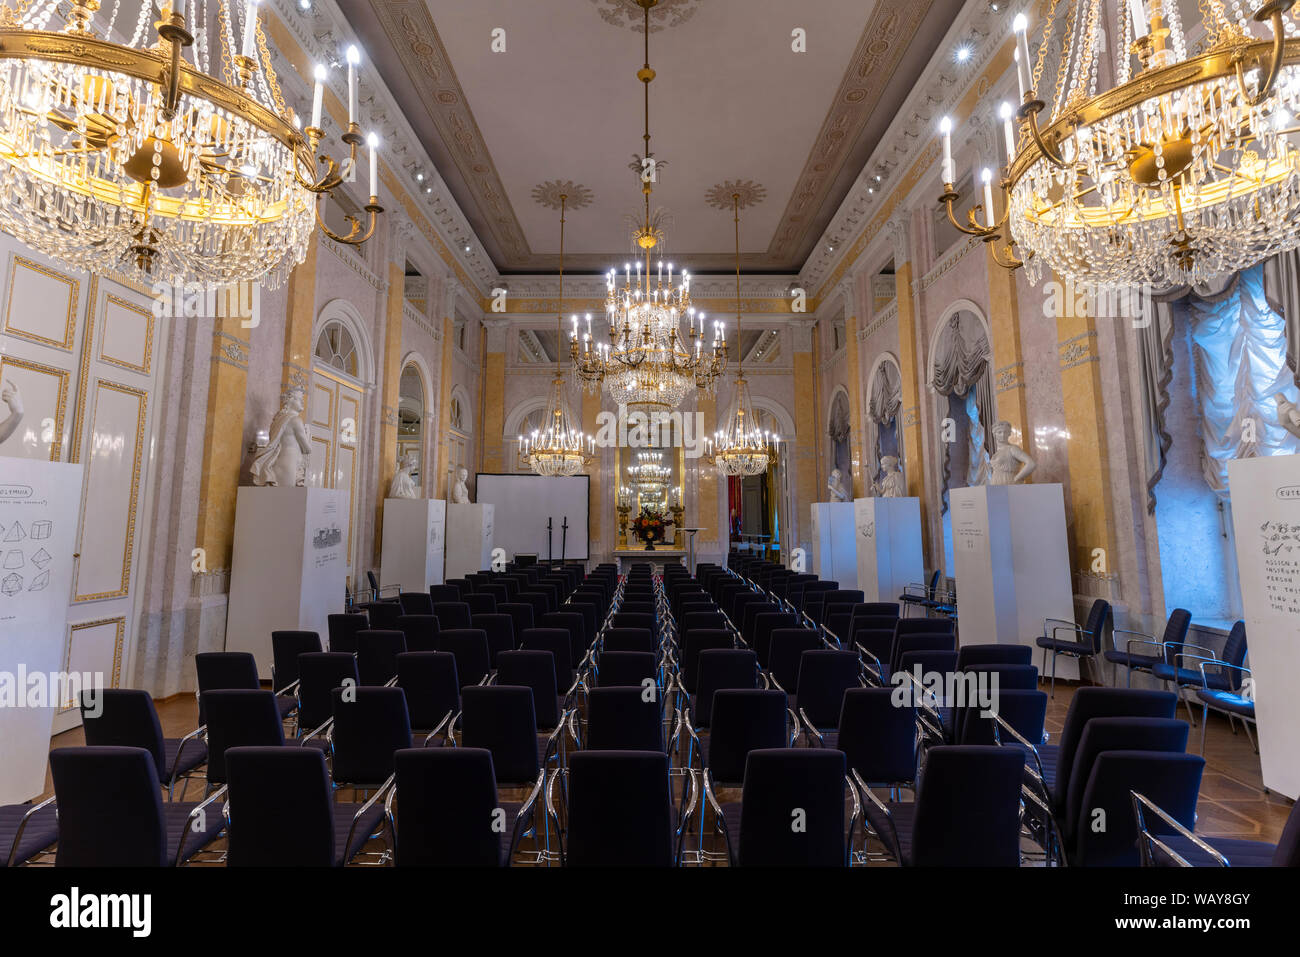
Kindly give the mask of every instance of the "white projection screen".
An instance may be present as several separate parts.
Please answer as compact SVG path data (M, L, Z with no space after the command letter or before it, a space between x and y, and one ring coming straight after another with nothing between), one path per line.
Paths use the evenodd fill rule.
M567 516L568 526L564 559L585 561L589 556L589 477L585 475L569 477L548 477L533 475L477 473L477 503L494 505L494 547L505 548L507 560L512 561L517 554L533 554L543 563L551 556L557 561L561 559L562 525ZM547 518L552 520L551 544L548 552Z

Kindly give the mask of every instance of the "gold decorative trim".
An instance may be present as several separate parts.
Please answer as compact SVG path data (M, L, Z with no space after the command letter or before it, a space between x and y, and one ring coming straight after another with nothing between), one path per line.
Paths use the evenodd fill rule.
M3 379L3 369L5 365L15 366L35 373L54 376L59 382L59 388L54 425L54 438L50 444L50 462L61 462L63 442L63 425L65 417L70 371L9 355L0 355L0 379Z
M102 311L100 345L98 358L103 362L147 376L150 375L156 318L152 310L144 308L123 298L110 293L105 298L104 307ZM107 330L108 308L111 304L115 304L129 311L146 317L146 331L144 347L144 363L141 365L107 355L104 350L108 335Z
M71 653L74 634L78 631L110 624L117 624L117 631L114 644L114 653L109 688L119 688L121 681L121 667L124 647L125 615L82 622L70 623L65 648L63 670L65 674L71 673ZM75 703L70 707L60 707L58 714L65 714L77 708Z
M75 278L19 255L10 254L9 286L5 310L5 332L14 337L64 350L71 351L75 338L76 319L80 282ZM28 331L14 328L10 322L18 268L20 265L47 278L62 282L70 288L64 335L63 340L56 340Z
M84 409L86 404L89 369L92 346L94 323L93 319L97 309L99 277L93 272L90 276L80 365L77 392L74 401L74 414L68 461L74 464L80 463L82 429L84 422Z

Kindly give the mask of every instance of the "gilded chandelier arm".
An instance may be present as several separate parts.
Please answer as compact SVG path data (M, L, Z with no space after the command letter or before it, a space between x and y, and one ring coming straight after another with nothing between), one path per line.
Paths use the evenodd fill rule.
M1043 101L1029 98L1028 93L1026 101L1019 111L1019 115L1028 130L1033 141L1047 161L1060 169L1069 169L1072 165L1064 160L1058 151L1050 147L1043 137L1037 121L1037 115L1045 106Z
M354 246L359 246L372 236L376 230L378 213L383 212L383 207L378 204L377 197L372 196L370 203L364 206L369 218L368 228L363 229L359 220L354 216L349 214L345 218L350 226L350 231L345 235L341 235L334 232L327 226L321 217L318 203L315 210L316 221L323 233L331 239L337 242Z
M996 234L985 237L983 241L989 244L989 249L995 262L1000 266L1013 271L1023 266L1025 261L1033 257L1032 251L1023 259L1018 258L1013 251L1017 245L1014 239L999 248L1001 236Z
M983 239L994 236L1005 227L1009 215L1010 205L1008 201L1000 221L991 226L980 224L977 213L985 211L983 203L979 204L967 211L966 218L970 225L963 225L954 215L954 203L961 197L952 188L951 184L945 184L946 189L939 201L945 205L947 217L954 228L966 235ZM1006 185L1004 181L1001 186L1005 190Z
M1252 108L1259 106L1271 95L1283 64L1286 39L1282 16L1294 6L1295 0L1267 0L1254 15L1254 19L1258 22L1270 21L1273 35L1273 46L1267 73L1255 96L1250 96L1247 91L1244 68L1242 59L1237 59L1235 66L1238 86L1243 100Z

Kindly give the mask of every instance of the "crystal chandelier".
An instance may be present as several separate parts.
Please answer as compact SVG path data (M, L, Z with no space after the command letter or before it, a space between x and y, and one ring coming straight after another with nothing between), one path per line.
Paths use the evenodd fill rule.
M1200 0L1204 37L1200 49L1191 49L1175 0L1123 0L1116 23L1110 23L1104 0L1051 0L1036 62L1031 61L1025 16L1015 18L1017 72L1022 104L1017 112L1005 103L1000 110L1009 161L1000 182L1008 203L1000 221L994 219L992 170L983 171L984 198L960 223L955 216L950 121L943 121L945 204L949 220L961 231L993 245L995 259L1010 269L1023 265L1034 284L1046 268L1073 280L1100 285L1194 283L1248 267L1272 255L1300 246L1300 156L1291 140L1300 103L1300 40L1290 11L1295 0L1267 0L1252 13L1254 22L1270 24L1271 38L1256 36L1245 0ZM1099 90L1108 35L1117 38L1113 88ZM1040 86L1049 51L1060 51L1056 85Z
M672 473L671 469L663 464L663 452L637 452L636 462L628 467L628 472L635 486L644 494L661 494L666 488Z
M520 452L527 458L530 467L536 474L550 477L575 475L582 471L588 460L583 446L588 445L594 452L594 440L586 438L574 425L575 420L570 414L561 362L563 291L564 236L567 194L560 194L560 236L559 309L557 313L556 372L544 418L544 427L527 438L520 437Z
M758 428L746 378L743 372L743 344L740 336L741 314L741 295L739 249L739 193L733 193L733 208L736 236L737 343L742 352L738 354L738 363L734 397L723 429L717 433L714 460L719 471L728 476L750 476L764 473L775 458L775 436Z
M656 74L649 64L649 12L660 0L634 0L645 12L645 63L637 75L645 90L644 155L639 163L645 222L632 234L638 253L634 280L632 263L625 264L622 289L617 288L617 270L610 270L606 277L607 297L608 343L596 344L592 338L589 315L581 341L576 320L571 337L571 353L576 375L592 393L603 385L615 403L653 413L670 411L681 403L693 386L711 395L727 364L725 335L715 322L711 343L705 347L706 317L691 306L689 273L682 269L674 286L674 266L668 262L666 283L662 255L652 278L651 253L663 240L663 230L651 213L650 198L656 177L654 156L650 149L649 86ZM681 334L682 321L689 323L686 335ZM644 253L644 278L639 255Z
M317 202L355 174L358 148L364 142L356 118L356 50L349 51L350 122L342 138L349 152L342 163L318 153L324 74L318 66L312 126L301 132L283 99L258 14L258 0L188 0L164 1L158 21L151 24L154 2L142 0L131 23L120 0L102 13L100 0L6 0L0 8L0 226L26 244L75 269L123 273L139 281L225 285L261 279L274 289L304 257L318 218ZM369 229L350 216L350 232L341 236L319 227L336 240L357 246L373 233L378 212L377 139L370 137Z

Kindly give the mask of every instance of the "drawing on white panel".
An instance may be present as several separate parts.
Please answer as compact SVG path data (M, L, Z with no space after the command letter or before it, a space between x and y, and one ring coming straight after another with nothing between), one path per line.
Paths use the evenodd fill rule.
M50 574L50 570L45 570L36 575L28 589L29 592L42 590L46 588L49 582Z
M24 567L25 563L22 551L19 549L11 549L5 555L3 563L4 570L12 570Z
M2 540L5 542L18 542L22 540L26 537L26 533L21 523L16 520Z
M327 529L323 528L317 530L313 540L313 547L317 549L325 549L339 544L342 540L342 533L339 527L336 525Z
M35 554L31 556L31 561L39 568L44 568L53 558L41 547Z
M48 520L40 520L32 523L30 537L35 540L41 540L50 538L52 533L52 522Z
M875 521L869 521L858 527L864 538L870 539L874 537L875 527Z
M439 547L442 543L443 531L443 527L442 523L433 523L430 527L430 537L429 544L431 549Z
M22 590L23 582L23 577L15 573L11 573L0 580L0 593L11 597Z

